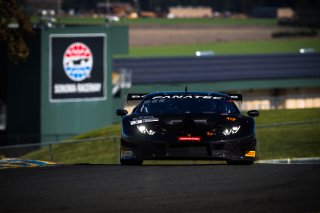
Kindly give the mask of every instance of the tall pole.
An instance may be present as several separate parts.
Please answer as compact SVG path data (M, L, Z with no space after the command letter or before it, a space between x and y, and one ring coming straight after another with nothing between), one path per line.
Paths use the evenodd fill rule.
M110 0L106 0L106 12L108 16L110 13Z
M57 12L56 13L57 17L59 17L61 8L61 1L63 0L57 0Z
M139 6L139 0L134 0L135 7L137 15L138 14L139 14L140 11Z

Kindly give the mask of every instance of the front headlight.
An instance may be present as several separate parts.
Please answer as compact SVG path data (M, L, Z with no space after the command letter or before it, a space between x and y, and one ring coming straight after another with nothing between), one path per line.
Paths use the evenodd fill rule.
M151 130L148 130L145 125L138 125L137 127L139 131L140 132L144 134L153 135L155 134L155 131Z
M241 126L235 126L231 128L226 128L223 132L224 135L227 136L231 134L235 134L239 131L240 127Z

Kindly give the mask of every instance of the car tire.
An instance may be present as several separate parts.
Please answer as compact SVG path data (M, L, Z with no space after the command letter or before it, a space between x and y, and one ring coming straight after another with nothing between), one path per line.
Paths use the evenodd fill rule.
M227 160L227 164L230 165L252 165L254 162L254 160Z
M139 160L125 159L120 159L120 164L123 165L141 165L143 164L143 160Z

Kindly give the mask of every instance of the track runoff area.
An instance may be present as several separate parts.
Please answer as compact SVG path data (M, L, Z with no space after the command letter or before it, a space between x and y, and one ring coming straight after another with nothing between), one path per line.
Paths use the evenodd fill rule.
M320 171L320 164L279 164L257 163L250 166L217 164L207 165L157 165L131 166L109 165L66 165L26 168L4 169L0 170L0 198L1 202L0 212L246 212L250 211L261 212L320 212L320 183L319 179Z

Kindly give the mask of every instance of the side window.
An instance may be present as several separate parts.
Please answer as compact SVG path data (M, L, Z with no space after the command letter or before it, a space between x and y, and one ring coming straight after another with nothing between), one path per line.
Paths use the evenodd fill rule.
M224 101L220 104L219 111L221 114L238 114L239 112L239 111L234 103L231 103L227 101Z
M145 100L142 104L140 108L139 107L138 111L143 114L148 114L150 113L151 101L152 100Z
M228 103L227 106L227 112L225 113L230 114L238 114L239 112L235 104L233 103Z
M133 108L132 113L135 113L138 107L139 106L137 106Z

